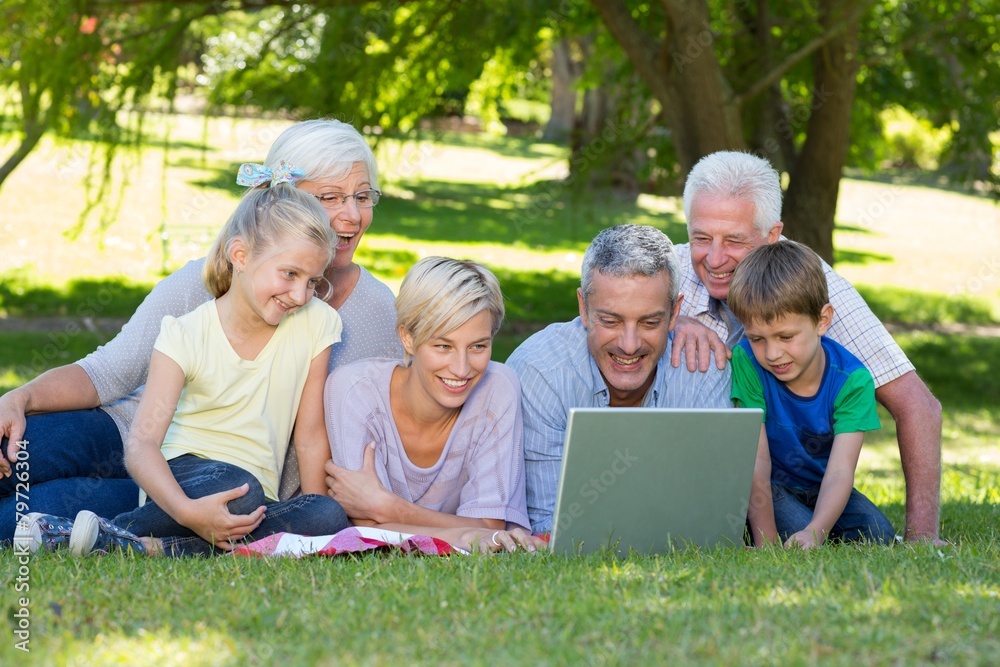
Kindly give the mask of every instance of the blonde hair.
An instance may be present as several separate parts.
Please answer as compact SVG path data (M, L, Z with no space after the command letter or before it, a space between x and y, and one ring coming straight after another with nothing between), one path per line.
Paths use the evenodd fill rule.
M478 263L441 257L428 257L416 263L405 276L395 302L398 325L412 337L414 349L438 336L457 329L483 310L489 312L492 318L491 337L497 334L504 316L503 296L496 275ZM410 355L406 353L404 362L410 364Z
M231 288L233 267L229 257L229 249L235 239L241 239L251 254L273 247L278 243L290 239L301 239L312 243L327 253L327 265L334 257L335 235L330 225L327 213L314 196L286 183L273 186L263 186L247 191L217 237L207 257L203 270L203 280L207 290L217 299Z
M759 246L745 256L735 270L726 302L733 314L743 323L760 322L767 324L788 314L798 314L808 316L815 322L819 321L823 307L829 302L827 281L821 261L817 254L806 246L793 241L781 240L775 243Z

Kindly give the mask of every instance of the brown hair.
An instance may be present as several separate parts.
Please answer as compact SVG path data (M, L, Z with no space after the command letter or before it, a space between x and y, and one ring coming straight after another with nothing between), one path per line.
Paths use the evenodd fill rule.
M781 240L775 243L759 246L745 256L736 269L728 292L727 305L736 317L745 324L752 322L769 323L788 314L806 315L818 323L823 307L829 302L827 282L821 260L816 253L806 246L793 241Z

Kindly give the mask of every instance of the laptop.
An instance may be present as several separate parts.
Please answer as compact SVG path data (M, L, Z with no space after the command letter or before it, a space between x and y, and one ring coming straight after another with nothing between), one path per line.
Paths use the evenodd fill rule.
M584 554L606 549L618 555L663 553L693 545L709 548L742 545L762 416L761 409L580 408L571 408L569 414L550 547L555 554Z

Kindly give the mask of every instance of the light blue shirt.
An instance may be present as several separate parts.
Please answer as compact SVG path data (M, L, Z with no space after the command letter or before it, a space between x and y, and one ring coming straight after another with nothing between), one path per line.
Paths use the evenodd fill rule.
M608 407L610 400L609 391L587 345L586 331L578 317L570 322L553 324L529 337L512 354L506 363L518 374L521 384L524 427L524 446L527 506L533 533L551 532L569 409L575 407ZM698 408L730 408L730 368L728 364L723 372L717 369L713 359L708 373L689 372L683 362L678 369L669 365L673 336L671 332L665 353L657 364L653 383L643 400L643 407Z

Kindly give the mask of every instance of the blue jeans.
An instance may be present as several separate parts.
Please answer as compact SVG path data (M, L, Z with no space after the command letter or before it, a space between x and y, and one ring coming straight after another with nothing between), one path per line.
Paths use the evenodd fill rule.
M854 488L841 515L830 531L829 539L841 541L866 541L874 543L889 544L894 541L895 532L891 524L881 511L866 497ZM812 519L819 492L819 488L805 490L786 487L772 482L771 487L776 526L782 543L791 535L805 528Z
M184 454L168 462L173 475L188 497L194 499L230 490L248 483L249 489L246 495L228 502L230 513L241 515L249 514L262 505L266 505L265 518L249 539L258 539L281 532L290 532L313 536L332 534L352 525L340 504L327 496L315 494L303 495L281 502L267 502L258 480L250 473L234 465ZM115 516L112 523L137 535L161 538L165 554L173 556L209 555L226 553L200 537L189 528L180 524L150 499L140 508Z
M25 446L28 482L19 484L14 476L0 479L0 545L12 541L17 515L38 512L72 518L82 509L90 509L102 516L113 516L138 506L139 487L130 479L124 464L123 445L119 431L111 417L99 408L27 416L24 438L29 443ZM0 445L6 453L7 439L3 438Z

